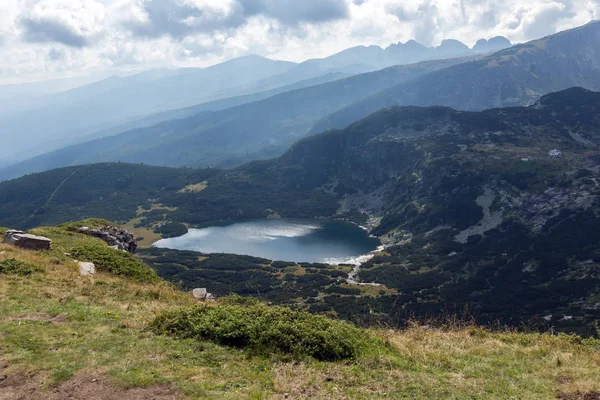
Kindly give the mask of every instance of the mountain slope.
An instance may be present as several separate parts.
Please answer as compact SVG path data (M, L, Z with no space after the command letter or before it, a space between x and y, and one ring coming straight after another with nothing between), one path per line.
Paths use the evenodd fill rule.
M320 317L262 305L234 297L203 304L173 285L161 281L149 284L103 270L90 277L81 277L67 253L83 248L102 249L107 260L124 256L121 251L108 248L101 240L72 232L63 227L43 227L32 232L50 237L55 248L49 252L33 252L0 243L0 334L2 338L0 395L8 399L49 400L75 399L106 400L240 399L275 398L384 399L397 398L466 400L481 397L494 400L506 399L506 395L527 399L593 399L600 390L598 340L586 340L574 336L487 330L476 326L458 326L441 328L413 326L404 330L358 329L336 320L323 321ZM307 338L321 334L317 346L342 346L348 342L347 333L366 338L353 359L327 362L308 357L296 361L287 354L265 349L253 350L239 340L243 324L271 322L269 328L256 332L256 338L270 336L273 343L310 344L292 338L299 334ZM156 333L156 325L176 321L176 315L209 315L220 314L207 328L216 335L211 339L181 331L181 337ZM18 274L4 265L25 265L31 274ZM273 316L286 315L287 320L273 325ZM256 318L232 319L236 311ZM310 323L298 330L297 316ZM218 337L229 336L230 343L219 343ZM177 327L203 326L194 321Z
M368 299L331 294L310 306L316 310L331 310L350 319L373 314L385 314L392 321L411 315L435 315L468 309L482 320L546 325L546 320L557 328L587 332L600 315L600 249L597 239L600 233L600 93L575 88L545 96L532 106L467 112L441 107L387 108L341 131L333 131L301 140L279 159L251 163L231 171L164 169L116 164L76 167L33 175L0 184L0 224L20 227L91 216L109 216L124 220L139 217L138 206L152 211L142 214L146 227L155 227L169 220L197 225L266 217L275 213L284 217L333 217L350 219L367 226L389 247L361 267L359 278L366 282L379 282L395 292ZM194 192L181 191L186 185L202 183L203 190ZM111 206L117 200L122 206L117 213ZM551 156L553 149L560 149L560 156Z
M253 159L263 159L279 155L292 142L311 133L316 133L332 128L342 128L374 111L390 105L447 105L458 109L477 110L493 107L529 104L542 94L576 85L592 89L600 89L600 72L598 52L600 44L600 21L536 41L507 49L483 58L434 61L388 69L273 97L262 101L122 134L105 140L63 150L50 156L53 161L44 163L47 168L85 163L112 161L141 162L158 165L231 167ZM418 44L410 42L395 50L399 52L418 52ZM448 41L441 47L449 49L463 48L459 43Z
M109 161L142 162L155 165L184 166L238 165L245 160L279 155L294 141L308 134L312 125L324 116L370 94L376 93L394 83L404 81L428 72L463 62L463 58L454 60L434 61L396 67L284 93L259 101L215 112L199 114L185 119L172 121L106 138L65 148L18 166L17 170L1 173L0 178L14 177L18 173L78 164Z
M13 154L28 151L31 156L61 147L86 135L100 130L154 113L194 105L204 101L208 101L254 92L256 88L243 87L270 76L282 74L295 64L287 62L275 61L256 56L249 56L236 59L205 69L153 70L123 78L114 76L101 81L47 97L42 104L36 104L28 109L0 119L3 128L2 138L5 145L0 150L0 158ZM260 90L271 89L263 86Z
M85 143L99 138L110 137L131 130L145 128L167 121L182 119L198 114L221 110L265 99L283 93L329 82L344 78L344 74L327 74L322 76L263 92L241 96L233 97L200 104L190 107L154 114L150 116L103 130L81 138L80 142ZM8 163L4 165L0 164L0 181L21 176L25 174L44 171L71 164L70 162L65 162L65 151L59 151L43 154L18 163Z
M419 106L442 105L465 110L482 110L487 108L530 104L542 95L575 86L579 86L594 90L600 90L600 22L593 22L584 26L500 51L482 59L458 65L417 78L409 82L401 83L373 96L362 100L329 116L314 127L313 132L320 132L327 129L343 127L384 107L396 105L415 105Z

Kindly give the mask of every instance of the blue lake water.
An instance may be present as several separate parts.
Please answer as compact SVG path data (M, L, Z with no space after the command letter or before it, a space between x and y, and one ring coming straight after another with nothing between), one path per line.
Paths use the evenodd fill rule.
M363 256L378 248L380 241L370 235L364 230L352 224L339 221L280 219L271 219L245 222L222 226L217 226L200 229L190 229L188 234L180 237L160 240L153 246L181 250L190 250L205 253L225 253L255 256L275 260L302 262L343 263L354 263Z

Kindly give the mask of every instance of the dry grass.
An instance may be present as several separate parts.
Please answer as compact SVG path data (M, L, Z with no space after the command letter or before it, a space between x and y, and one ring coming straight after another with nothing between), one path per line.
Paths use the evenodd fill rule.
M352 285L346 284L348 285L341 285L344 287L359 289L361 292L361 296L372 297L377 297L382 295L382 293L386 295L394 294L398 293L396 289L391 289L384 285L372 286L374 285Z
M137 215L140 216L144 216L142 215L152 211L161 210L165 212L165 213L170 212L176 211L178 207L172 207L166 206L160 203L152 203L150 208L145 210L142 206L138 206L137 211Z
M583 345L586 341L576 336L510 332L493 333L479 327L472 327L455 330L436 330L414 327L402 332L390 331L379 331L379 335L398 351L399 356L410 364L419 366L418 378L428 386L435 386L445 381L444 390L458 395L477 394L482 398L509 398L530 399L551 398L558 393L591 392L600 391L600 343L591 341L588 345Z
M140 217L135 219L134 219L123 225L123 227L130 231L137 238L143 238L142 240L138 240L138 246L141 248L148 248L152 246L155 242L161 239L161 235L154 232L152 228L144 227L136 227L136 225L140 223L142 218Z
M198 193L204 190L208 187L208 181L202 181L204 182L189 185L180 190L178 193Z

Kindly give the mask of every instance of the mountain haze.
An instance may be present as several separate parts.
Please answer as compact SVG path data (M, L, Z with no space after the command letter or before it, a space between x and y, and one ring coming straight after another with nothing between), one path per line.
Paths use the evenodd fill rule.
M20 165L16 170L0 173L4 179L25 173L68 165L109 161L143 162L156 165L179 166L208 166L231 167L250 160L272 157L282 153L289 144L301 137L333 128L342 128L376 110L392 105L444 105L463 110L479 110L494 107L530 104L541 95L574 86L600 90L600 69L599 64L600 22L594 22L585 26L497 52L487 56L426 62L387 69L276 96L272 98L212 113L208 113L125 133L86 145L67 148ZM389 49L404 53L419 52L422 46L415 42L410 42ZM439 49L465 49L460 42L447 40ZM503 44L503 39L492 39L492 46Z
M352 68L356 71L364 72L382 69L390 66L411 64L423 61L462 57L475 54L486 53L512 47L510 41L502 37L496 37L489 40L482 39L471 49L460 41L449 39L443 40L439 47L427 47L413 40L403 43L396 43L384 48L377 46L356 46L325 58L307 60L290 69L289 73L301 73L302 71L327 70L345 68Z
M114 76L86 85L85 78L44 82L0 87L0 104L5 104L4 110L0 110L0 122L5 129L2 133L12 150L10 154L0 150L0 158L10 156L12 161L26 158L71 144L84 141L86 136L94 133L98 137L104 130L114 134L120 125L133 123L152 114L193 106L199 103L262 92L331 74L351 75L424 60L447 58L477 53L464 46L457 48L447 48L445 40L439 48L422 46L418 52L397 51L398 47L406 47L401 43L384 50L376 46L351 48L324 59L309 60L298 65L289 62L275 61L257 56L240 57L208 68L155 69L124 77Z
M331 82L278 94L266 99L214 112L203 112L184 119L165 122L148 128L138 129L102 139L69 147L37 157L0 172L0 179L15 177L22 174L71 165L108 161L141 162L154 165L185 166L225 166L238 165L247 160L280 155L294 141L308 134L313 124L326 115L369 95L379 92L391 84L408 80L420 75L465 61L465 59L452 59L440 61L430 61L411 65L394 67L370 73L358 75Z
M294 63L275 61L256 56L248 56L203 69L153 70L126 77L115 76L48 97L40 104L36 104L33 108L0 118L5 146L0 149L0 158L20 153L34 155L78 141L85 135L155 113L195 105L199 103L242 94L252 93L255 89L245 87L261 79L287 71Z

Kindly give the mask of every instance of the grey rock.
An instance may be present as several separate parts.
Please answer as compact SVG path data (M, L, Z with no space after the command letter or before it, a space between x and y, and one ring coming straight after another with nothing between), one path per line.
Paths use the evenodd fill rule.
M77 232L99 238L108 244L110 247L132 253L136 251L138 244L133 234L127 230L114 226L105 226L97 229L93 229L88 227L84 227L77 229Z
M79 267L79 270L80 276L90 276L95 275L96 271L96 268L94 263L88 262L82 262L76 261Z
M32 235L21 231L15 230L11 230L5 233L4 243L16 246L24 249L33 250L49 250L52 242L51 239L45 237Z
M206 299L208 293L206 288L195 288L197 289L193 289L192 294L194 298L201 300Z
M213 294L209 293L208 292L206 288L197 288L192 291L192 296L198 300L209 301L215 300L215 296Z

